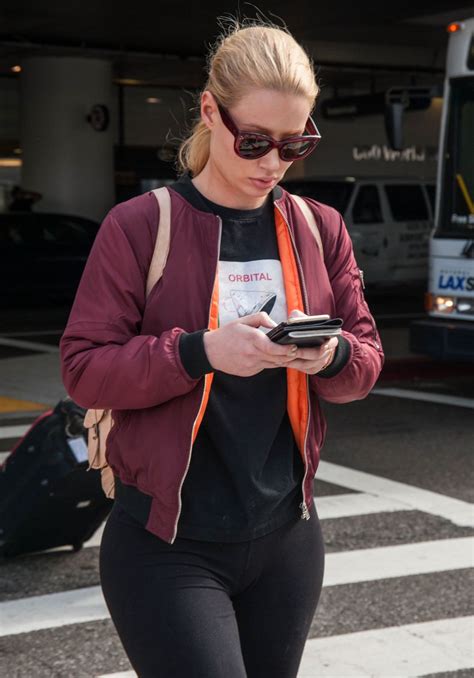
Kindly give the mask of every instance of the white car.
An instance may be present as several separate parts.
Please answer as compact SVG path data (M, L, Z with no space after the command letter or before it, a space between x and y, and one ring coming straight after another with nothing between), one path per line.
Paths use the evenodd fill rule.
M334 207L342 214L352 240L358 265L364 272L365 283L368 288L385 288L403 285L425 285L428 273L428 256L429 238L433 225L435 183L403 178L370 178L340 177L336 178L294 179L283 182L282 186L290 192L311 198Z

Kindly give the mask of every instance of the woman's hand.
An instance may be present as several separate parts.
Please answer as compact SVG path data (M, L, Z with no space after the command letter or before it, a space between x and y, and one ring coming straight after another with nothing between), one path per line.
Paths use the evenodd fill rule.
M267 368L288 367L295 358L297 347L293 345L280 345L270 340L262 331L256 328L261 326L271 328L277 324L264 312L259 312L233 321L216 330L205 332L203 336L204 346L209 362L214 369L229 374L243 377L252 376Z
M320 346L311 348L297 348L293 360L286 365L287 367L301 371L311 375L316 374L330 365L334 357L338 342L337 337L332 337ZM306 314L298 310L294 310L290 313L290 317L307 317Z

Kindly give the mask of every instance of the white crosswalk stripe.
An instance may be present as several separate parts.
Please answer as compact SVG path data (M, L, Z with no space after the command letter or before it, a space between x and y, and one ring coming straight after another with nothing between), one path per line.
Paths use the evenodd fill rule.
M319 519L330 519L360 515L366 515L376 513L408 510L412 510L411 506L389 497L379 496L361 492L362 493L351 493L316 497L314 501L317 508Z
M360 632L318 639L309 639L306 644L297 678L382 678L417 678L427 674L449 671L456 671L472 668L472 637L474 626L474 617L463 617ZM132 671L102 674L96 678L136 678L136 673Z
M473 567L474 537L456 539L442 540L326 554L324 587L399 577ZM106 618L108 615L100 588L96 586L85 589L50 594L0 603L0 636L28 632L46 628Z
M59 346L38 342L33 342L25 340L11 339L4 336L0 338L0 346L6 346L34 350L40 352L55 353L59 353Z
M474 669L473 648L474 616L448 618L309 639L306 644L298 678L416 678L433 673ZM346 467L322 461L316 478L341 487L341 494L316 497L315 502L320 519L325 520L396 512L417 511L449 520L455 525L468 527L474 525L474 510L471 504L448 496ZM458 537L330 553L326 553L324 589L367 582L381 582L396 578L468 569L474 565L474 537ZM0 635L8 645L8 638L21 634L33 634L43 629L56 629L74 624L95 623L110 617L99 585L0 602ZM0 424L0 439L13 439L21 437L30 425L4 425ZM133 671L103 673L90 673L97 678L137 678ZM84 546L99 547L104 524ZM7 450L0 453L0 463L9 455ZM70 550L70 546L48 551Z
M303 657L298 678L318 678L340 676L348 677L384 676L414 678L429 673L467 669L472 668L472 637L474 617L467 617L435 621L341 635L308 641Z
M425 392L417 390L401 388L379 387L373 389L372 393L376 395L392 397L405 398L427 402L446 404L470 409L474 409L474 398L466 398L444 394Z
M30 425L18 425L14 426L4 426L0 427L0 439L19 438L25 434L30 427Z
M455 525L474 527L474 505L467 502L434 492L396 481L328 462L321 460L316 477L321 480L355 490L368 493L397 501L409 506L411 510L419 510L451 520Z

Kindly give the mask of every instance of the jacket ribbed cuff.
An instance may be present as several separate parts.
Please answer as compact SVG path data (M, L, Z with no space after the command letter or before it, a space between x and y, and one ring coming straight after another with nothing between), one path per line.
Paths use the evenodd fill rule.
M184 368L192 378L196 379L200 378L206 374L214 371L208 360L204 345L203 334L208 331L207 329L189 333L183 332L179 338L179 351L182 364Z
M338 339L338 343L333 360L329 366L315 375L316 377L328 378L336 376L345 366L349 360L351 351L350 342L343 336L341 335L337 337Z

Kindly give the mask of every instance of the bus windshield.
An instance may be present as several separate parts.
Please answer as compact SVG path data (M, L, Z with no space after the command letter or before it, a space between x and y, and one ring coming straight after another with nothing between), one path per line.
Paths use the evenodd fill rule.
M443 189L440 193L440 217L436 234L460 238L474 238L474 78L464 77L451 80L447 135L445 140Z

